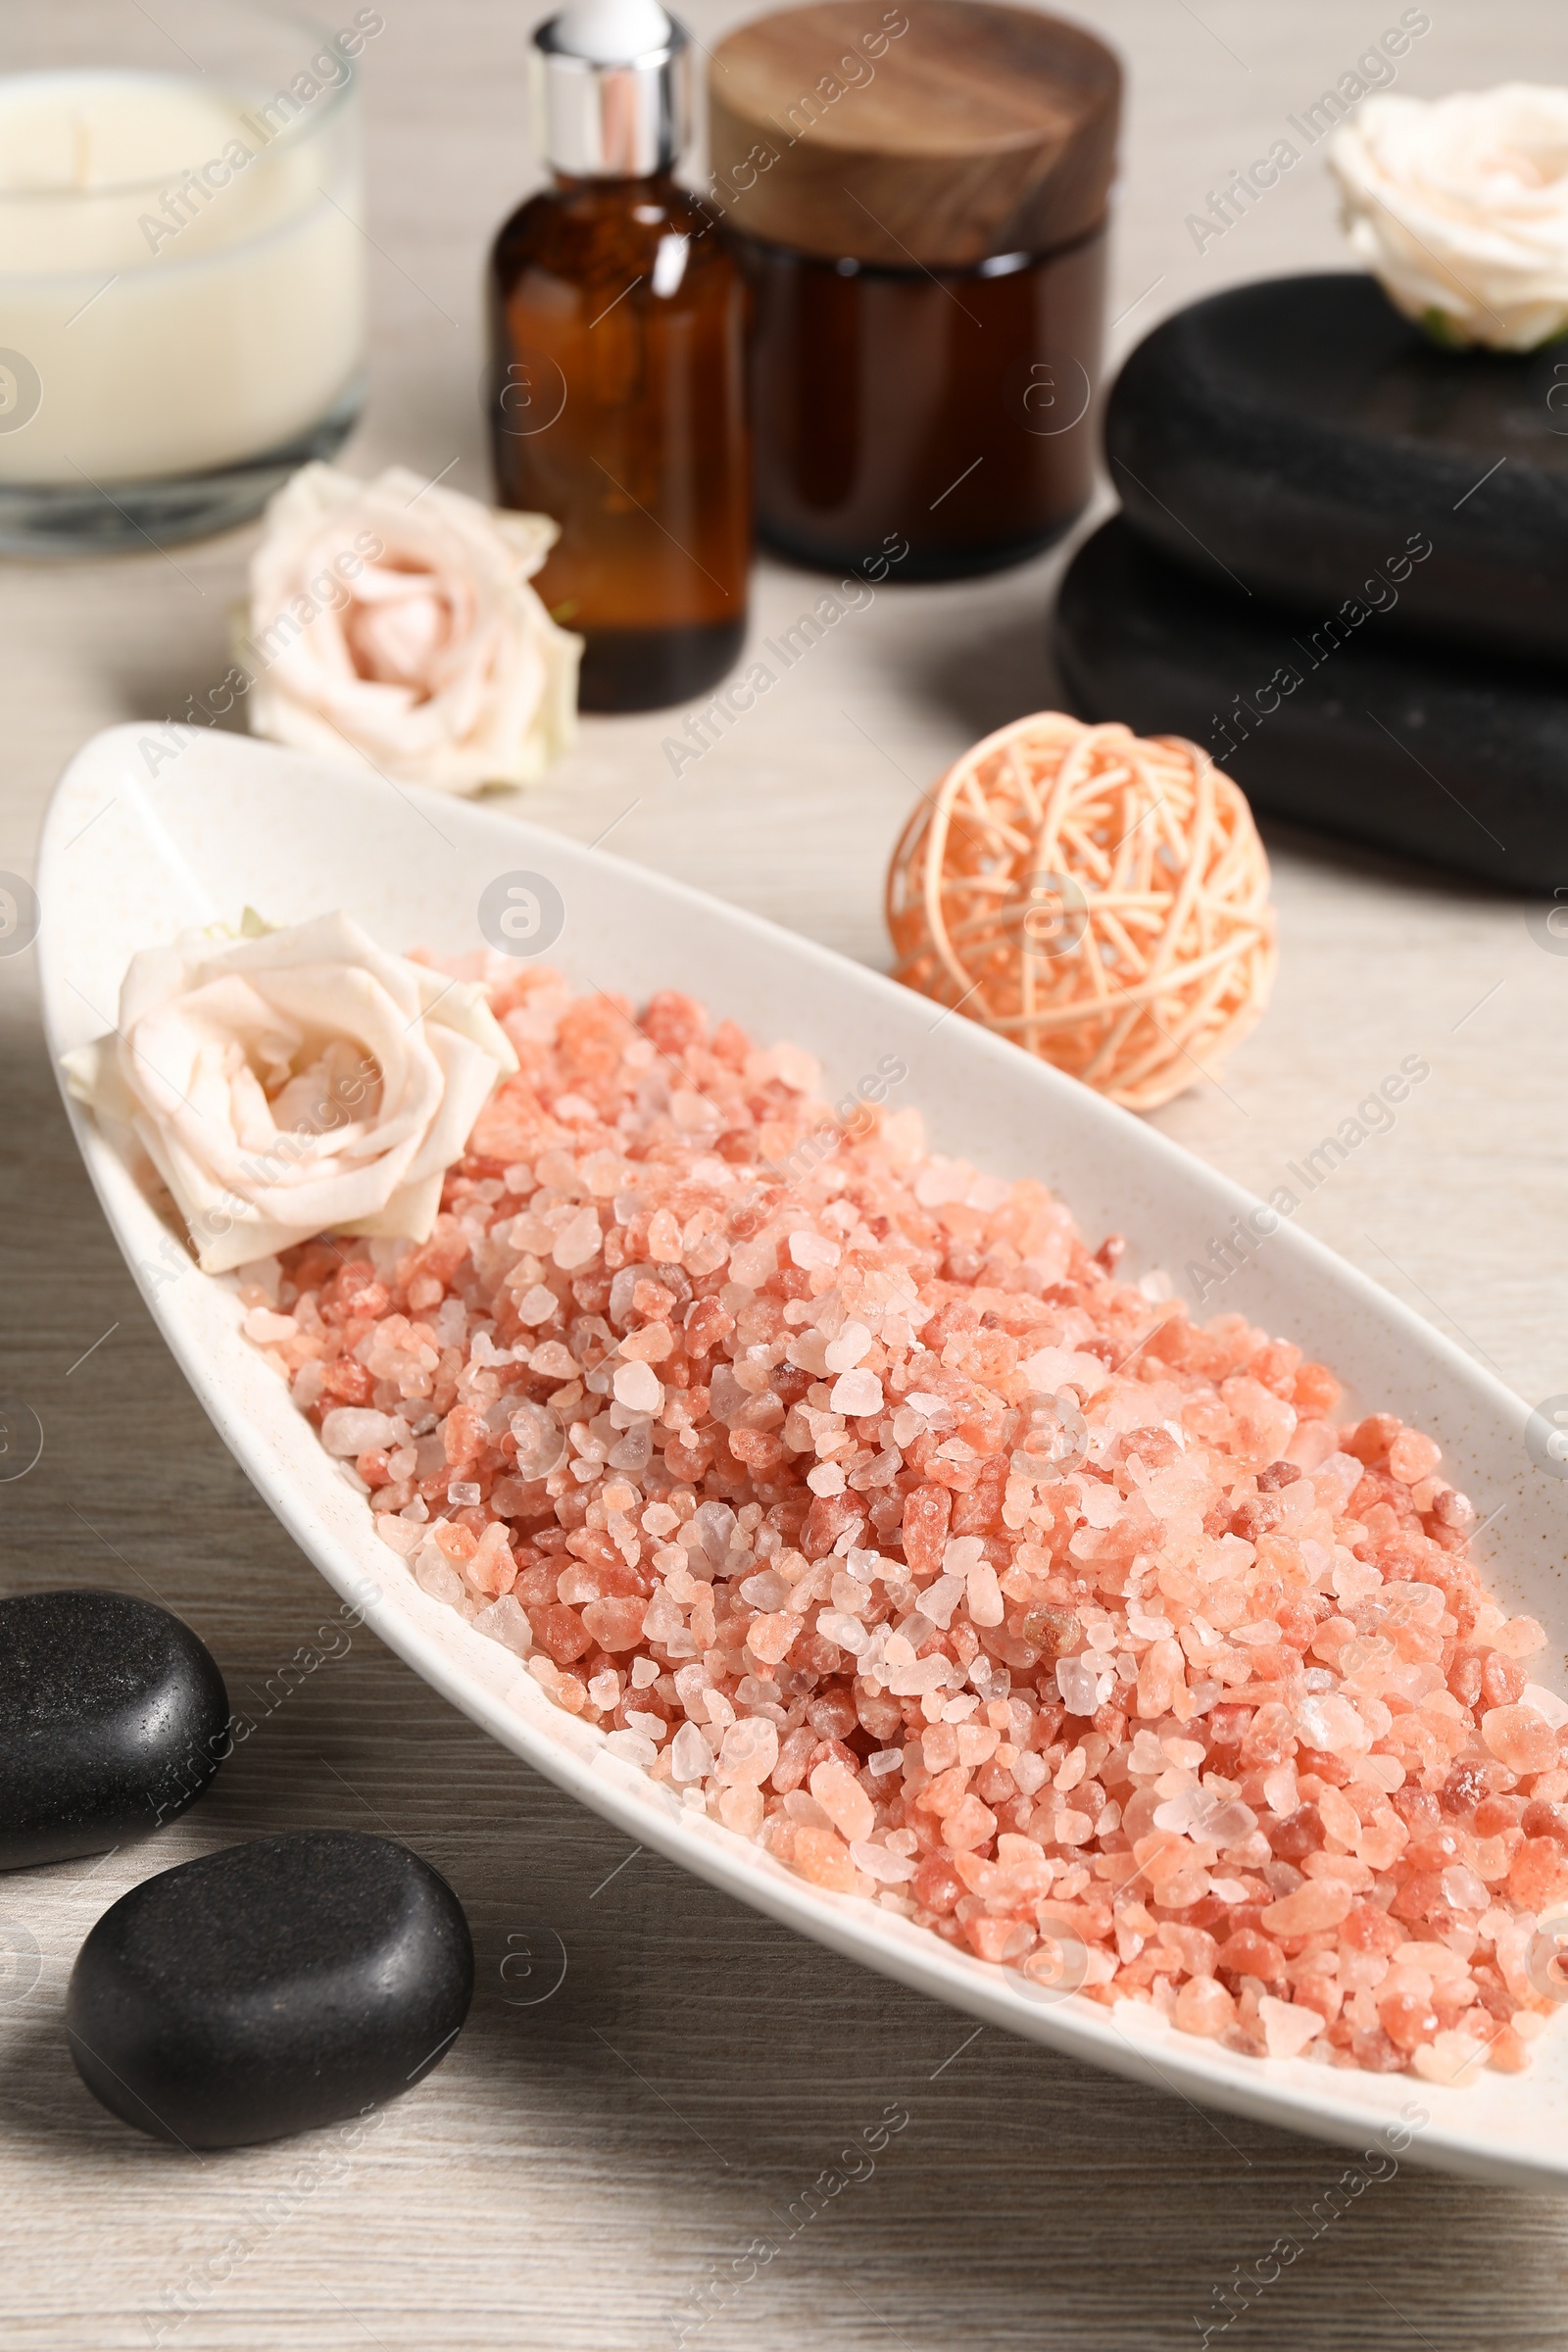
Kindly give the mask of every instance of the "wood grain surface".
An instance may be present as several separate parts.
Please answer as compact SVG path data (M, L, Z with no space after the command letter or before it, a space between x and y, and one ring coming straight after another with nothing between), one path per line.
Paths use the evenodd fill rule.
M45 1452L29 1476L0 1485L0 1590L84 1580L159 1594L200 1630L259 1727L198 1809L150 1846L0 1884L0 2342L7 2352L530 2345L546 2352L777 2351L1159 2351L1197 2341L1224 2278L1308 2219L1344 2161L1331 2150L1099 2076L856 1971L641 1852L495 1748L366 1635L313 1674L289 1670L335 1605L229 1460L150 1327L76 1163L36 1030L29 956L0 959L2 1395L40 1415ZM1568 1088L1568 959L1537 942L1523 905L1272 832L1284 956L1274 1010L1225 1072L1158 1115L1165 1131L1254 1187L1332 1129L1401 1056L1423 1054L1432 1079L1304 1204L1302 1220L1537 1400L1568 1389L1562 1106ZM447 1872L476 1923L483 1989L454 2055L353 2149L332 2134L199 2161L134 2136L94 2106L68 2063L60 2017L74 1951L107 1901L149 1872L239 1838L313 1823L390 1829ZM1054 561L976 584L887 591L841 622L730 735L675 780L661 746L680 716L590 721L578 752L527 805L539 816L883 964L879 886L911 796L980 731L1054 697L1046 629ZM363 470L395 459L483 494L478 288L484 240L528 183L522 12L498 0L385 0L386 30L367 48L375 336L371 409L350 458ZM1337 259L1332 200L1315 155L1200 256L1184 220L1397 20L1396 0L1102 0L1094 20L1130 67L1130 115L1117 220L1113 345L1122 352L1166 310L1227 282ZM0 565L0 869L27 872L49 785L78 742L108 721L178 714L226 669L225 619L253 539L247 532L198 548L81 567ZM1426 2176L1407 2165L1324 2227L1226 2339L1227 2347L1548 2346L1564 2341L1565 2214L1557 2201ZM1568 24L1552 0L1435 1L1398 84L1424 94L1516 77L1568 80ZM863 2176L818 2211L808 2188L889 2107L909 2117ZM773 635L819 594L814 577L763 566L755 621ZM704 4L695 28L710 43L733 15Z
M868 21L864 0L817 0L752 21L725 38L710 59L709 156L722 187L733 192L734 221L751 235L833 261L848 257L886 266L972 267L988 256L1054 249L1100 226L1114 169L1121 76L1106 48L1078 25L1032 9L966 0L910 0Z

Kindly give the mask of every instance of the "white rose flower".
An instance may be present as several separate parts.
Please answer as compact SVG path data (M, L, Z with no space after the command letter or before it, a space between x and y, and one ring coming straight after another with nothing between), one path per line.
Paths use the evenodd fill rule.
M427 1240L437 1215L442 1184L499 1078L516 1069L517 1060L481 989L384 952L348 916L336 912L296 927L231 941L198 935L133 956L122 986L118 1031L65 1057L69 1086L107 1124L129 1128L142 1146L187 1221L203 1271L216 1274L326 1231Z
M1352 247L1399 310L1445 343L1531 351L1568 329L1568 88L1511 82L1483 93L1457 93L1432 103L1396 94L1373 95L1334 134L1327 156L1342 191L1344 220Z
M396 466L366 483L318 462L299 471L268 506L266 535L252 562L248 642L239 650L255 677L249 712L253 731L329 759L454 793L535 780L574 739L580 638L557 626L529 583L560 531L548 516L500 513Z

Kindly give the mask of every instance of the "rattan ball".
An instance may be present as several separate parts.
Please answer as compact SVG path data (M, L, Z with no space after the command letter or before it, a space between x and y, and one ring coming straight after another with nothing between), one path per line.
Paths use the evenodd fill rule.
M1204 1075L1260 1018L1277 963L1267 860L1245 795L1200 748L1178 737L1138 738L1121 723L1090 725L1049 710L1007 724L964 754L912 814L891 861L886 913L897 956L896 978L974 1019L1134 1110L1152 1110Z

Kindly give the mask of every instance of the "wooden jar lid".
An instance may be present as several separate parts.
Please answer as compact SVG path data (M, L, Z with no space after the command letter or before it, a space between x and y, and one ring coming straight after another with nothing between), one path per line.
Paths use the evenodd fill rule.
M1050 250L1095 227L1102 218L1114 167L1121 85L1119 61L1093 33L1057 18L992 0L820 0L745 24L719 42L710 70L710 155L718 196L737 228L812 256L905 267L965 268L1002 253Z

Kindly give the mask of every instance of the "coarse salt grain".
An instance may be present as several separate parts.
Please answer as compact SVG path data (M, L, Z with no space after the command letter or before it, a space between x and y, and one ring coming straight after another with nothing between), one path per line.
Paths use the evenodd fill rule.
M484 1108L427 1244L304 1244L249 1290L246 1320L420 1586L517 1655L549 1697L602 1729L610 1749L821 1887L866 1892L983 1959L1051 1972L1060 1956L1040 1903L1071 1920L1085 1999L1152 2001L1182 2030L1250 2050L1404 2068L1462 2087L1488 2064L1517 2070L1556 2004L1529 1976L1536 1918L1568 1897L1568 1706L1523 1673L1544 1633L1491 1600L1466 1550L1477 1511L1441 1480L1434 1441L1383 1414L1339 1424L1333 1377L1235 1314L1196 1328L1167 1284L1119 1284L1044 1187L923 1157L917 1115L868 1107L851 1134L815 1099L812 1057L787 1045L764 1052L667 992L641 1016L497 958L484 968L493 1007L533 1058Z
M278 1341L288 1340L296 1336L298 1327L291 1316L277 1314L261 1305L253 1308L244 1316L243 1327L245 1336L258 1345L264 1347Z
M532 1633L526 1614L511 1594L507 1592L478 1612L474 1619L475 1629L514 1651L519 1657L527 1657L532 1647Z
M857 1868L872 1879L884 1885L902 1885L914 1877L916 1868L913 1860L865 1839L854 1839L850 1846L851 1857Z
M564 1270L573 1270L585 1264L598 1255L602 1243L602 1237L598 1214L593 1208L585 1206L564 1226L556 1237L551 1254L555 1263Z
M834 1386L829 1398L830 1409L834 1412L858 1418L880 1412L883 1404L883 1388L876 1375L861 1367L841 1374Z
M651 1367L646 1361L632 1361L621 1365L614 1374L612 1385L615 1401L630 1409L651 1414L659 1410L663 1400L663 1387Z
M1258 2016L1263 2029L1269 2056L1279 2058L1298 2057L1308 2043L1323 2032L1326 2021L1320 2011L1264 1994L1258 2002Z
M836 1339L827 1344L823 1350L825 1370L837 1374L847 1373L858 1366L872 1345L872 1335L863 1324L852 1321L845 1325Z
M1004 1607L995 1568L988 1562L980 1562L969 1570L966 1582L968 1611L971 1622L977 1626L998 1626L1004 1622Z
M789 1256L795 1265L804 1269L832 1267L837 1265L842 1253L840 1248L828 1238L809 1231L797 1231L790 1235L788 1241Z
M850 1842L868 1838L875 1826L874 1806L854 1774L841 1762L831 1759L816 1766L809 1779L810 1792L838 1831Z
M767 1719L750 1718L734 1722L725 1733L718 1756L717 1770L720 1783L759 1785L771 1775L778 1758L779 1744L776 1728Z
M354 1457L373 1446L383 1447L401 1443L407 1434L405 1426L385 1412L345 1407L326 1412L320 1425L321 1442L329 1453L341 1457Z
M697 1725L688 1721L677 1731L670 1746L671 1775L676 1782L682 1784L704 1780L713 1771L713 1752Z

